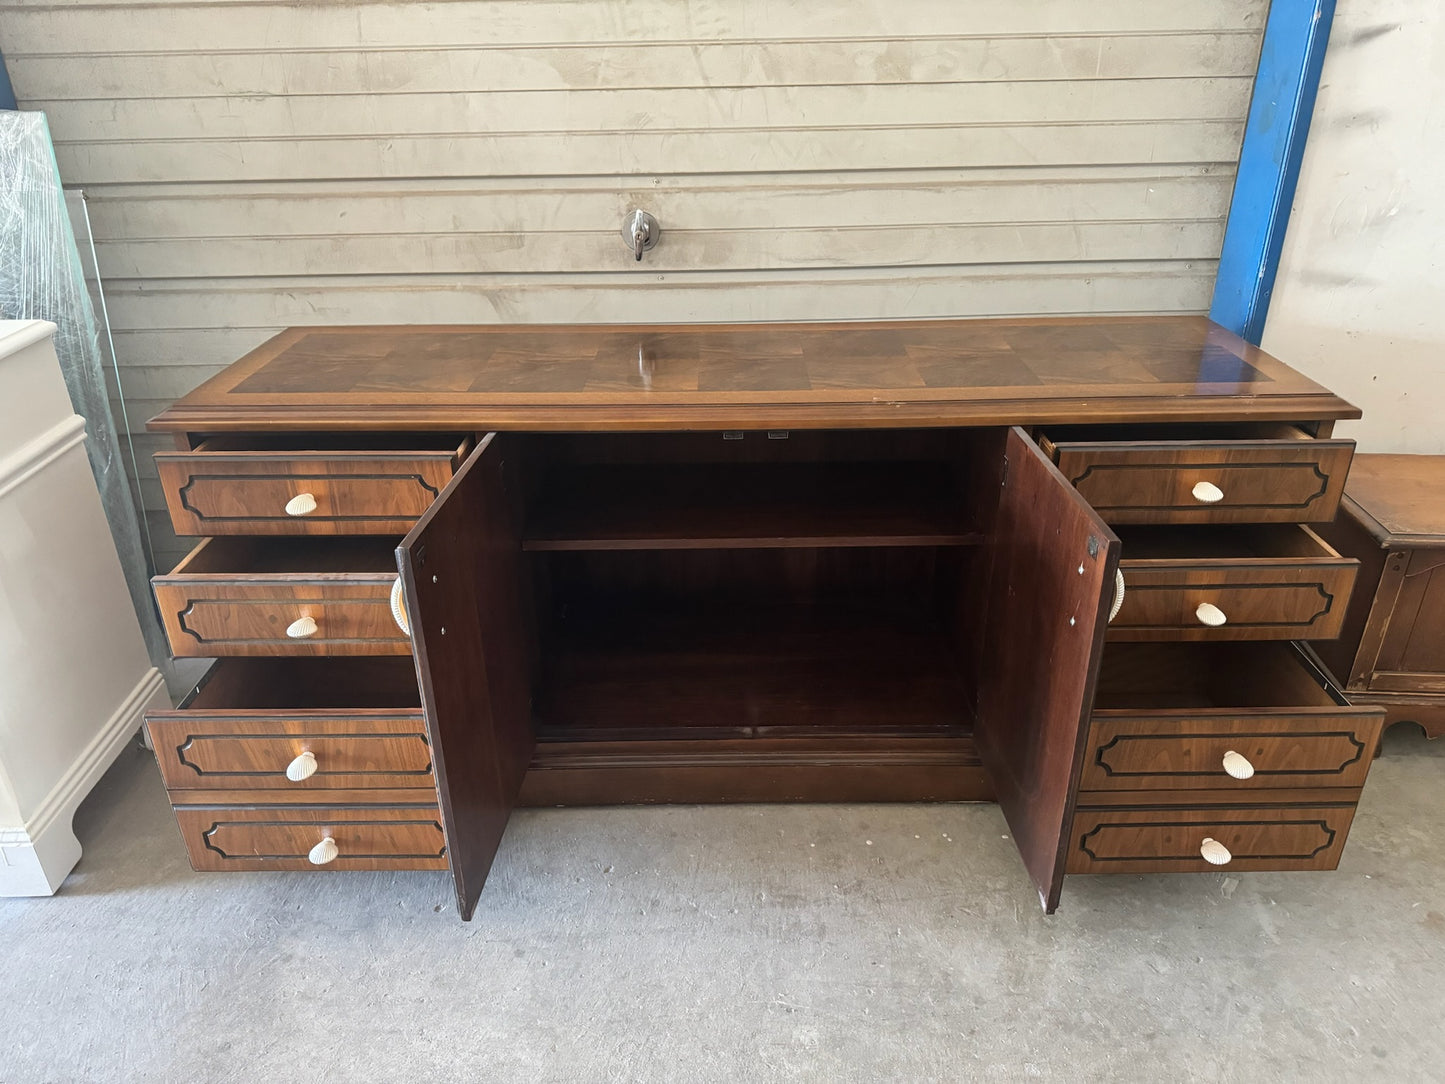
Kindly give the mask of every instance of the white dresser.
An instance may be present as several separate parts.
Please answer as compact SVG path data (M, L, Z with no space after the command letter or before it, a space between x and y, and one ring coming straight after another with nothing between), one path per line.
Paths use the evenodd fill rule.
M81 857L81 849L70 825L76 808L136 732L147 709L168 707L162 676L149 662L85 451L85 421L73 412L51 341L55 326L45 321L0 321L0 896L47 895L56 891Z

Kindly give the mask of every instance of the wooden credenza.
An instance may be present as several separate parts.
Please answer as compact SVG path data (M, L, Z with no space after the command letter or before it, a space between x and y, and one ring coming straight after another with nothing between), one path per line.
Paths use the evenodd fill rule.
M1307 526L1334 518L1354 447L1329 435L1356 408L1203 318L1164 317L775 325L296 328L277 336L152 420L178 443L156 459L176 530L204 540L155 590L175 653L220 659L189 701L148 723L186 845L198 870L450 868L463 917L470 917L512 808L520 804L773 801L998 801L1047 911L1055 910L1066 873L1334 868L1339 859L1383 714L1349 705L1297 642L1337 636L1358 568Z

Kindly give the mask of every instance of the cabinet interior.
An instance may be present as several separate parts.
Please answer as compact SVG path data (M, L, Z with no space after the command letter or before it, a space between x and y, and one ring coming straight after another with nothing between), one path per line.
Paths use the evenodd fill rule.
M997 501L1003 431L924 431L561 435L530 435L512 444L523 478L520 523L533 619L533 726L539 742L724 741L751 738L965 738L970 734L976 686L972 640L980 634L988 529Z

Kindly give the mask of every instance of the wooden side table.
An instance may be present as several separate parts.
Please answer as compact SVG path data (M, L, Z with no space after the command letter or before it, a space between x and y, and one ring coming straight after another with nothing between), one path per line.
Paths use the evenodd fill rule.
M1362 560L1340 640L1316 642L1314 648L1355 704L1378 704L1387 710L1386 725L1408 720L1418 723L1431 738L1445 734L1445 455L1356 455L1334 524L1316 529L1342 554Z

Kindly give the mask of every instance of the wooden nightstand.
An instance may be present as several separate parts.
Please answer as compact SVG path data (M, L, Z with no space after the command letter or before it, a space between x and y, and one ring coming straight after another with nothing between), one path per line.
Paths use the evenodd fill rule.
M1408 720L1418 723L1431 738L1445 734L1445 455L1356 455L1335 523L1317 530L1342 555L1360 558L1361 566L1340 640L1316 642L1315 651L1338 678L1353 703L1381 705L1387 710L1386 725Z

